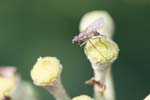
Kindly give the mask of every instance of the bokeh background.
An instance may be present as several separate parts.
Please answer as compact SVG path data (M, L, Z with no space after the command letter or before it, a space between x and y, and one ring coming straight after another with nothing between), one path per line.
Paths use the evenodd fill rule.
M71 97L76 96L82 94L87 94L92 96L92 86L85 85L84 82L93 76L93 72L89 63L81 48L77 46L72 44L71 41L74 35L79 33L78 27L81 17L87 12L94 10L105 10L109 12L113 18L115 22L116 27L114 40L117 42L120 48L120 53L119 57L113 65L113 75L117 100L141 100L150 93L150 0L0 0L0 66L8 65L17 66L18 70L24 80L32 82L30 76L30 71L37 58L40 56L57 56L61 61L64 67L62 75L62 80L66 89L69 93ZM39 94L38 96L39 100L54 100L54 98L45 90L41 88L34 86Z

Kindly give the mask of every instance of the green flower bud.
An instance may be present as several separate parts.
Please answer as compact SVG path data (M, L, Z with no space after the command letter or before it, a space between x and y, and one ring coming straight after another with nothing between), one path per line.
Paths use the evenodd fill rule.
M11 97L11 95L12 95L15 88L16 78L17 77L6 77L0 76L0 100L4 99L6 97Z
M93 39L88 40L86 44L84 49L85 53L90 61L98 63L101 63L112 62L116 59L118 55L119 49L116 43L109 39L104 36L100 36L102 37L91 38Z
M45 58L40 57L37 61L33 67L33 69L31 71L31 75L33 82L37 85L45 85L43 86L48 85L52 85L60 76L62 70L62 66L59 61L56 57L43 57Z

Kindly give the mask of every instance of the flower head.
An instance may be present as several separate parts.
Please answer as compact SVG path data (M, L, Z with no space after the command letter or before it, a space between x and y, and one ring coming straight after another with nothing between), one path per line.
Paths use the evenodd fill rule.
M1 100L6 97L11 97L11 96L13 93L15 88L16 78L14 77L6 77L0 76L0 100Z
M94 100L92 98L86 95L83 95L75 97L71 100Z
M104 36L100 36L102 37L98 37L88 40L85 46L85 53L90 61L92 61L98 63L112 62L117 58L119 49L116 43L109 39Z
M59 61L56 57L43 57L45 58L40 57L37 61L33 67L33 69L31 71L31 75L33 82L37 85L50 85L54 83L60 76L62 70L62 66Z

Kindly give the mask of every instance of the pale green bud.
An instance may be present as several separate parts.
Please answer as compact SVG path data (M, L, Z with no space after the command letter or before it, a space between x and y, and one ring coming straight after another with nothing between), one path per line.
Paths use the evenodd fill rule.
M43 57L45 58L40 57L37 61L33 67L33 69L31 71L31 75L33 82L37 85L45 85L43 86L47 85L51 85L56 81L57 81L60 76L62 70L62 66L59 61L56 57Z
M84 49L85 53L90 61L93 62L100 63L113 62L118 56L119 49L116 43L111 40L110 39L105 37L106 36L100 36L102 37L92 38L89 40L87 42Z
M0 100L1 100L5 97L11 97L15 88L16 84L15 85L16 81L16 77L6 77L0 76Z
M71 100L94 100L92 98L86 95L83 95L75 97Z

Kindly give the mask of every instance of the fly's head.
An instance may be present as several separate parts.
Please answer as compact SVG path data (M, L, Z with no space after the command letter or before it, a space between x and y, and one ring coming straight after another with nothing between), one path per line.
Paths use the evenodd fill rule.
M85 32L81 32L81 33L73 38L72 43L75 44L80 45L87 40L87 34L86 36Z
M72 39L72 43L75 44L80 45L81 41L79 37L77 36L76 36Z

